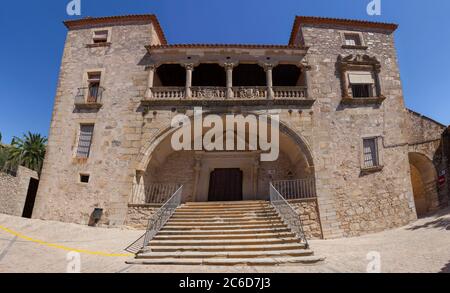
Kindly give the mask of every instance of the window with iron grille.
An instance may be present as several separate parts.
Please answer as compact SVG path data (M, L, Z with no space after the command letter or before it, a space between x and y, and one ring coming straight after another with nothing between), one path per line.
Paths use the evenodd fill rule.
M78 139L77 157L79 158L88 158L89 156L92 141L94 126L94 124L82 124L80 126L79 141Z
M371 168L378 167L379 165L378 141L378 138L365 138L367 139L363 139L363 156L364 160L363 165L364 168Z
M344 35L345 41L345 45L350 46L361 46L362 44L362 42L359 34L354 33L345 33Z

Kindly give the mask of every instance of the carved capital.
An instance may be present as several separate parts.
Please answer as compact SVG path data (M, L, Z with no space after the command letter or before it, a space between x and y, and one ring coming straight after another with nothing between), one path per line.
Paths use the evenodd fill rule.
M264 62L263 67L265 71L272 70L274 70L272 69L276 66L274 64L270 63L265 63Z
M148 65L147 65L145 69L148 71L155 71L157 67L155 64L150 64Z
M237 65L234 63L228 62L230 63L224 63L223 65L226 70L231 70Z
M193 63L184 63L186 64L181 65L187 69L185 70L188 70L193 71L195 66Z
M309 71L313 68L306 62L308 61L303 60L305 61L301 61L298 65L298 67L302 69L304 71Z

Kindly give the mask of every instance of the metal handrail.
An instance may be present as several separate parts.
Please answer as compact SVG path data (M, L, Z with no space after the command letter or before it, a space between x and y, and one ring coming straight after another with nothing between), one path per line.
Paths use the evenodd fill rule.
M277 211L280 216L283 220L288 226L296 235L300 241L305 243L305 247L309 249L309 244L303 229L303 224L300 216L274 186L271 182L270 184L270 201L272 205Z
M183 186L180 186L178 189L164 204L149 220L146 232L139 238L127 247L125 251L136 254L142 249L145 248L172 216L176 209L181 203L181 199Z
M312 199L317 197L316 192L316 186L314 178L308 178L304 179L286 180L281 180L273 181L272 183L277 190L284 198L288 200L297 199Z
M146 233L144 239L143 248L149 245L149 243L159 231L163 227L173 214L178 206L180 205L183 186L181 186L164 204L156 213L154 216L149 219Z

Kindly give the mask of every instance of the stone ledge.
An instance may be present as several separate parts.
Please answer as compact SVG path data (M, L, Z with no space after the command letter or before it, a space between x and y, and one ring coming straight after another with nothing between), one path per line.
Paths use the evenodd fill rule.
M377 167L365 168L361 168L361 174L363 175L367 175L373 173L379 172L383 170L384 166L375 166Z
M342 45L342 48L345 49L352 49L367 50L368 48L368 46L358 45L360 46L356 45Z
M86 44L86 48L90 48L103 47L109 47L111 46L111 42L108 42L104 43L98 43L90 44Z
M381 96L379 97L357 98L349 97L343 97L341 101L342 104L347 105L365 105L380 104L387 98L383 96Z

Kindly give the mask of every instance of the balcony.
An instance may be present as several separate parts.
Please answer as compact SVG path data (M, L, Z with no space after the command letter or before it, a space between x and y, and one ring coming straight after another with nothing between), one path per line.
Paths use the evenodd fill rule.
M75 101L74 103L76 108L98 109L102 107L102 100L103 92L106 90L102 87L81 87L83 88L78 88L78 91L76 96L75 97Z
M186 90L186 87L157 87L149 88L142 102L144 105L157 105L161 106L168 105L238 105L300 105L309 106L314 103L314 99L308 98L307 88L302 86L290 87L284 86L272 87L272 94L267 87L261 86L245 86L226 88L228 87L195 86Z
M306 85L306 68L293 64L280 64L276 65L255 63L201 63L195 64L164 64L157 66L149 66L148 86L146 92L141 94L142 104L150 106L173 106L177 105L196 106L222 105L226 106L243 105L255 106L288 105L311 106L315 100L309 97Z

